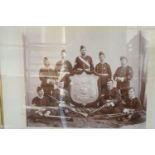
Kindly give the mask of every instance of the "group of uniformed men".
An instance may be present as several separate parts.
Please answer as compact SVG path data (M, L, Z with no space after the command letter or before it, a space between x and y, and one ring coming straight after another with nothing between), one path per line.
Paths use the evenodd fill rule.
M44 56L43 64L44 62L44 68L40 69L39 73L39 77L42 84L37 88L37 92L38 96L32 99L32 104L38 106L57 106L61 101L65 101L65 103L70 102L68 96L68 86L69 88L68 75L74 72L84 70L94 72L100 76L101 82L101 96L99 102L96 106L99 107L103 107L100 112L105 114L114 113L124 113L128 114L129 118L132 119L139 117L136 112L142 108L141 104L139 100L135 95L135 91L134 88L130 87L130 82L133 77L133 70L128 64L128 60L125 56L120 57L121 66L117 68L112 78L111 68L109 64L105 62L105 55L101 50L99 53L99 63L94 67L92 58L86 54L86 47L82 45L80 47L80 56L76 57L74 66L72 66L71 62L66 59L66 50L61 50L61 60L57 62L54 69L50 68L50 63L48 58ZM112 85L115 80L117 84L116 88ZM135 111L135 113L130 116L130 113Z

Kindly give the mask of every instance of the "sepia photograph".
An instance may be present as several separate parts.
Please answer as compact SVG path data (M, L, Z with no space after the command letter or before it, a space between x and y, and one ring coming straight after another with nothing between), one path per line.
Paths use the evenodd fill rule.
M78 26L52 27L25 27L23 36L25 76L26 102L27 127L79 128L146 128L146 118L147 98L146 94L147 68L146 41L141 29L135 29L132 27L126 27Z

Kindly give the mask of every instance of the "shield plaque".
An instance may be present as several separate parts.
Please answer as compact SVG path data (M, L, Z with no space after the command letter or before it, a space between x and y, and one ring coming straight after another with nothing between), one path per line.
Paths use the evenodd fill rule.
M94 73L88 73L85 71L80 72L82 73L76 73L71 76L70 77L70 96L73 103L84 106L95 104L98 100L100 95L99 80L99 76Z

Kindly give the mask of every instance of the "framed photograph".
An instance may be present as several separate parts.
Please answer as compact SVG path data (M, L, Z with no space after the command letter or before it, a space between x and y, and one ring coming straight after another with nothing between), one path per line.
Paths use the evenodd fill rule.
M147 100L146 94L147 68L147 64L146 41L140 28L136 30L132 27L65 27L25 27L23 38L24 48L25 75L26 91L26 100L27 122L27 127L78 128L145 128Z

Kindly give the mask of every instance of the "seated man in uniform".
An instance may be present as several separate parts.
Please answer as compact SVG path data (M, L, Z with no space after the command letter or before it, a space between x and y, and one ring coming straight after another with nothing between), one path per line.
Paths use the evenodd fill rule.
M32 103L32 105L37 106L46 106L50 105L50 101L48 97L44 96L44 92L43 88L39 87L37 87L37 97L33 98Z
M50 101L52 100L48 97L44 96L44 91L42 87L37 87L37 96L32 99L32 105L33 107L31 111L30 112L29 118L34 121L36 121L44 123L50 123L45 121L47 121L47 120L50 116L52 112L54 113L55 115L56 111L53 112L54 111L48 107L50 106L54 106L53 104L55 103Z
M54 88L54 78L53 78L55 74L53 69L50 68L50 64L48 58L46 57L44 57L43 61L44 67L40 69L39 73L39 77L41 82L41 87L42 87L44 91L44 95L46 96L51 95L51 92Z
M86 47L82 45L80 47L80 56L77 57L75 61L74 69L75 71L80 70L82 70L93 71L94 69L92 58L90 56L86 55Z
M124 103L124 107L122 111L123 111L123 113L127 114L129 120L132 121L136 121L140 118L140 114L137 112L143 109L142 108L140 100L135 96L135 92L134 88L130 87L132 88L129 88L128 93L128 100Z
M56 63L55 69L56 75L58 78L58 83L60 82L64 83L64 88L66 88L67 90L68 84L68 76L71 72L72 74L72 65L70 61L66 60L66 51L63 49L61 52L61 60Z
M118 89L114 87L113 86L113 81L111 80L110 79L107 83L107 88L104 90L103 91L101 97L101 101L100 101L103 108L102 107L102 112L105 113L114 113L115 111L117 112L118 107L121 101L121 97Z
M128 90L130 86L130 81L133 77L133 71L131 67L127 65L128 61L126 57L121 57L120 59L121 65L122 66L118 67L114 75L114 79L117 83L117 88L120 89L121 95L123 100L125 101L127 98Z
M95 70L96 73L100 75L101 79L101 87L102 91L104 89L106 89L108 79L109 80L111 80L112 72L111 74L111 69L109 64L105 62L105 55L102 51L100 52L99 53L99 58L100 62L96 65Z

